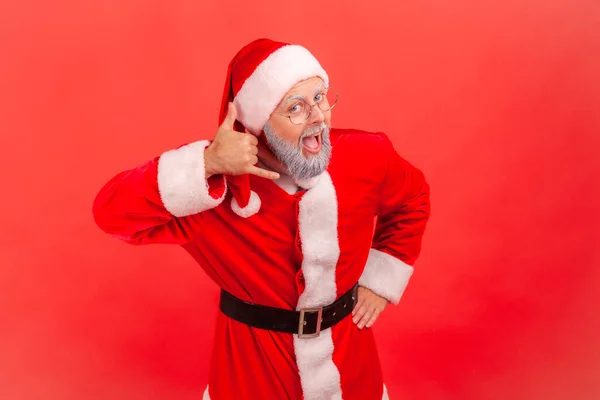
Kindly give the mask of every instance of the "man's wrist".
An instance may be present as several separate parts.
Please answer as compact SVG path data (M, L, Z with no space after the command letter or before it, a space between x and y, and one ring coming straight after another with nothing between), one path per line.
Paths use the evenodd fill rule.
M219 174L216 169L214 161L214 157L211 145L210 145L205 148L204 153L205 178L206 179L208 180L211 176Z

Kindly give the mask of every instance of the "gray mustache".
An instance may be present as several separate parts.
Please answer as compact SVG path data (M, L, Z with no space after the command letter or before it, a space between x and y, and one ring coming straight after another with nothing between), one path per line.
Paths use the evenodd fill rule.
M326 128L326 126L325 122L322 122L322 123L316 126L310 127L308 128L302 133L301 138L302 140L304 137L311 136L322 130Z

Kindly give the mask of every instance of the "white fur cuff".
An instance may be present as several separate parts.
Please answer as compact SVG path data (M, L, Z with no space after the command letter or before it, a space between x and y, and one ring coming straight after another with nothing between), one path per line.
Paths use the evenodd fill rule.
M393 304L398 304L413 272L413 267L394 257L381 251L375 249L371 249L365 268L359 280L359 285L369 289L378 295L387 299Z
M226 186L221 198L213 198L209 193L208 183L205 178L204 150L211 142L205 140L191 143L176 149L165 152L159 159L158 166L158 187L161 199L166 209L174 216L181 217L195 214L218 206L224 199L226 192ZM225 176L222 182L225 186Z

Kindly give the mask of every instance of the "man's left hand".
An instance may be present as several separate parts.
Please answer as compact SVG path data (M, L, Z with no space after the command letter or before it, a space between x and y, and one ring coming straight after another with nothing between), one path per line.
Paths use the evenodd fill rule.
M362 329L364 327L370 328L387 305L388 304L388 300L376 294L372 291L364 287L359 286L358 291L358 301L352 312L353 318L353 322L358 325L358 329Z

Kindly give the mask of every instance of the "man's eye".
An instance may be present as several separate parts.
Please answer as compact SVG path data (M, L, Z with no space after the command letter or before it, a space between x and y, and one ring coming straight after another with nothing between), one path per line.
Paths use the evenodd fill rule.
M296 113L300 111L301 109L301 105L298 103L294 105L289 109L290 114L291 113Z
M319 94L314 97L314 101L317 102L323 101L322 100L324 96L324 95L325 94L321 93Z

